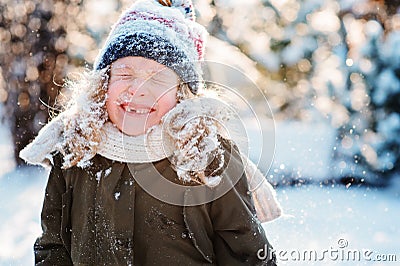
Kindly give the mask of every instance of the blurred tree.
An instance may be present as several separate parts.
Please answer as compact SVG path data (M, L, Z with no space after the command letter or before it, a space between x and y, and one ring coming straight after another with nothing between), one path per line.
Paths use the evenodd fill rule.
M121 8L132 1L125 0L70 0L66 1L56 0L0 0L0 60L1 72L3 79L0 79L0 104L5 105L6 113L5 119L9 120L15 146L15 157L18 163L22 163L18 156L20 150L29 143L48 120L50 115L55 111L56 98L61 91L67 73L78 73L93 62L99 47Z
M400 60L400 33L399 16L396 12L400 3L385 1L370 1L360 6L356 5L342 11L341 18L344 23L344 30L348 46L346 64L348 98L340 100L347 108L349 115L349 119L339 130L338 139L339 143L336 155L337 165L343 165L340 170L341 174L350 182L365 179L369 182L379 185L386 185L391 177L398 173L400 165L400 142L397 137L400 132L400 70L399 66ZM359 32L358 40L354 39L355 31Z
M383 3L384 6L387 14L390 15L394 15L399 12L398 11L400 4L400 0L384 0ZM382 0L379 1L382 2Z
M200 18L214 36L236 46L251 59L255 61L259 70L266 76L261 84L278 119L293 119L310 120L315 119L315 108L311 108L317 96L329 94L326 86L319 86L320 81L325 78L334 80L335 76L326 74L334 67L335 55L331 51L340 44L341 40L337 32L339 25L339 21L335 14L338 4L334 1L305 1L293 0L281 1L253 0L249 2L218 0L211 1L205 0L198 0L199 5ZM326 14L327 22L322 26L319 20Z
M65 39L65 25L66 21L55 12L53 1L7 1L3 0L0 8L1 12L0 23L1 49L1 68L3 76L6 81L1 93L1 102L6 104L7 117L11 122L16 154L35 136L43 124L47 122L48 114L47 106L53 106L61 84L68 58L65 53L67 46ZM16 160L20 162L17 155Z
M388 179L399 167L399 143L396 139L399 133L398 103L399 63L398 34L400 22L399 1L367 0L341 1L327 0L323 1L303 0L253 0L249 2L220 0L199 0L201 17L213 35L238 47L250 58L254 60L259 68L265 75L263 87L277 119L290 119L314 121L329 121L338 131L337 144L332 152L333 156L332 178L339 178L344 182L365 181L376 184L387 183ZM384 97L380 103L375 100Z

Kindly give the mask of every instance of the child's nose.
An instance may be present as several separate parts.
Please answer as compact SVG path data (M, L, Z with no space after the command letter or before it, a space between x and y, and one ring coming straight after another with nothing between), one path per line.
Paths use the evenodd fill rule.
M144 96L146 91L146 82L149 80L142 78L137 78L133 80L128 89L129 93L136 96Z

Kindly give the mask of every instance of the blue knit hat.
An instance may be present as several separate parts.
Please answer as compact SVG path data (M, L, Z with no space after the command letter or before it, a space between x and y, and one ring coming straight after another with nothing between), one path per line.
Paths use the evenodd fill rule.
M116 24L113 27L108 37L104 46L100 51L94 64L94 68L98 70L103 69L118 59L128 56L139 56L151 59L172 69L178 74L184 83L188 83L192 92L196 93L198 89L198 81L201 80L201 73L198 62L203 60L204 56L205 42L207 32L204 27L195 22L193 6L191 0L141 0L136 2L127 10L123 12Z

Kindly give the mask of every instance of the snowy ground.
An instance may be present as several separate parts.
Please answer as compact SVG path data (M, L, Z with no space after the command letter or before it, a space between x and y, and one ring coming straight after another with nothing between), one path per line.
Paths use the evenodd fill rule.
M31 167L27 167L12 171L0 178L0 265L33 265L33 254L32 249L35 238L41 233L40 222L40 212L44 194L44 190L46 183L46 174L43 169Z
M363 253L367 250L374 252L369 256L372 260L376 254L386 255L395 254L400 262L400 229L396 222L400 208L400 199L388 191L382 191L374 189L345 187L323 188L316 186L302 186L300 187L285 187L277 190L278 196L287 216L276 221L264 225L270 240L276 250L282 265L399 265L394 262L378 263L364 260ZM43 169L35 168L22 168L3 176L0 180L0 265L32 265L33 256L32 247L34 240L40 233L39 215L43 197L47 173ZM324 249L330 252L355 251L360 253L360 261L347 260L341 260L341 253L328 254L323 258ZM314 253L320 261L298 258L304 252ZM346 248L339 248L339 243L349 243ZM348 258L353 259L353 255Z
M279 187L277 191L278 197L287 215L273 222L264 225L270 240L276 251L281 265L398 265L400 258L400 229L397 224L400 201L399 195L394 189L388 190L369 189L365 187L320 187L316 185L306 185L299 187ZM0 167L3 171L0 175L0 265L32 265L33 258L32 247L34 240L40 233L40 211L43 198L47 172L40 168L28 167L12 170L11 156L5 157L10 148L6 137L1 139L0 152ZM277 152L272 168L301 170L303 175L313 174L320 178L328 171L327 157L330 155L325 150L329 143L329 134L315 132L324 132L323 126L318 130L311 130L314 135L310 136L301 128L315 129L315 126L307 126L295 125L277 125ZM397 262L377 262L372 260L380 258L388 260L389 255L396 255ZM4 129L0 127L0 136L9 136ZM321 166L320 170L309 170L317 165ZM305 146L310 148L302 151ZM307 255L305 260L303 254Z
M365 187L351 187L347 189L343 186L335 187L321 187L313 185L297 187L287 187L277 190L278 196L285 212L294 217L282 218L264 225L271 242L274 247L282 265L399 265L400 259L400 229L397 223L400 206L400 199L393 191L385 190L369 189ZM388 260L389 255L396 255L396 262L379 262L379 258Z

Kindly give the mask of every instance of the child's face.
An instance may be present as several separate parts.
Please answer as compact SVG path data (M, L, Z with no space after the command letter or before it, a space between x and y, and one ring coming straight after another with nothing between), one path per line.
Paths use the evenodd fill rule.
M152 60L141 57L134 57L130 56L119 59L112 63L108 88L106 106L110 120L123 132L128 135L135 136L143 134L151 127L160 123L162 117L177 104L176 96L179 78L175 72L167 67Z

